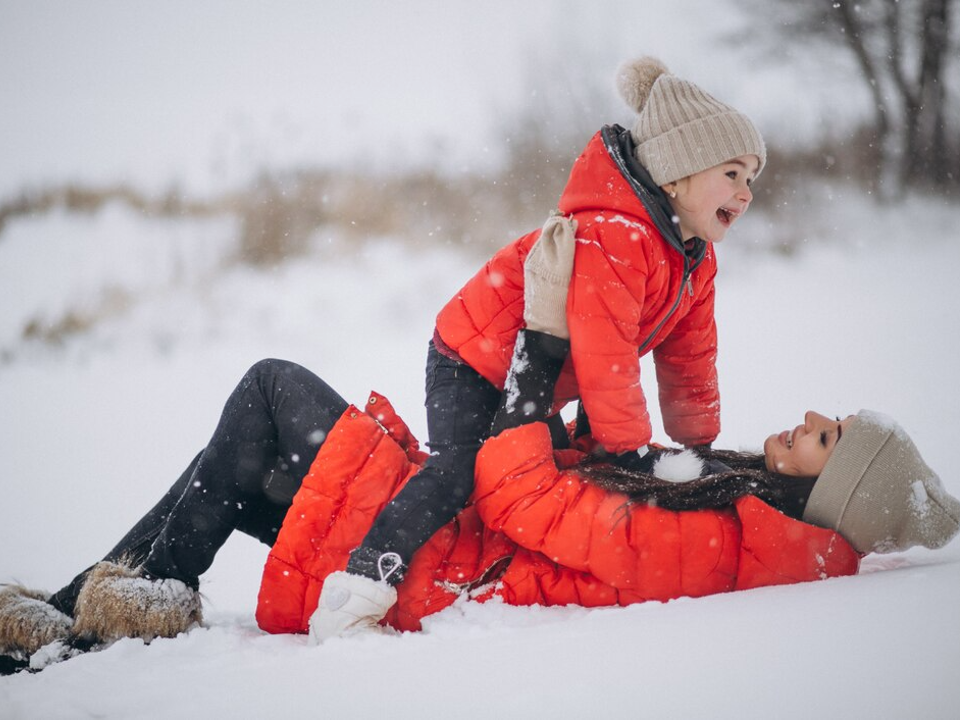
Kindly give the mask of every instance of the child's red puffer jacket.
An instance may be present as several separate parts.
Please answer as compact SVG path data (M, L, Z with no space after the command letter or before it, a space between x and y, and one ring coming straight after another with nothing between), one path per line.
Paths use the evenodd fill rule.
M613 132L608 128L594 137L574 165L558 208L578 222L577 241L567 307L572 352L554 391L558 406L579 397L588 415L593 436L609 452L622 453L650 443L652 431L640 379L638 354L654 353L664 428L674 441L689 447L713 442L719 432L719 395L716 371L717 338L714 311L715 254L711 245L706 243L703 257L695 261L661 234L612 153ZM539 229L504 247L450 300L437 317L437 332L444 345L498 388L503 387L518 331L523 325L523 263L539 234Z

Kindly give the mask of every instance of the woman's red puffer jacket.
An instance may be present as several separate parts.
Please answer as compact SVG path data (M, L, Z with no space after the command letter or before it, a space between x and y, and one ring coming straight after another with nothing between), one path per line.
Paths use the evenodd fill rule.
M608 606L707 594L855 574L860 557L839 534L788 518L756 498L747 496L727 509L681 512L628 504L625 496L604 491L579 477L573 464L581 457L576 451L553 452L546 425L534 424L505 431L485 444L478 456L476 486L472 504L439 531L414 556L386 622L401 630L419 630L421 619L450 605L464 592L484 601L495 596L510 604ZM305 632L327 574L345 567L350 551L360 543L378 512L410 477L424 457L406 427L383 396L373 394L364 413L351 406L328 435L292 505L265 566L257 610L257 622L267 632Z
M596 134L574 165L558 208L578 222L573 276L569 288L567 311L572 351L555 390L558 407L579 396L589 417L594 438L609 452L622 453L651 442L651 425L640 381L638 354L654 351L664 426L673 441L689 446L713 442L719 432L719 397L715 365L717 336L714 318L714 280L717 265L711 244L695 268L682 247L675 247L662 236L610 150L603 133ZM500 250L437 315L437 332L444 344L498 388L503 388L517 333L523 322L523 262L540 233L537 229Z

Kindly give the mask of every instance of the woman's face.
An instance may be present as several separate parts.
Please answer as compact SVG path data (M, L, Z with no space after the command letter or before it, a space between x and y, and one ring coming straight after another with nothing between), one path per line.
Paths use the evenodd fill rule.
M753 197L750 186L759 166L759 159L754 155L745 155L663 186L670 199L671 205L678 219L684 242L696 237L709 242L721 242L727 231L738 218L745 213Z
M791 430L786 430L768 437L763 446L767 470L791 476L806 477L816 477L820 475L842 434L853 420L853 415L843 420L829 418L809 410L804 416L804 423Z

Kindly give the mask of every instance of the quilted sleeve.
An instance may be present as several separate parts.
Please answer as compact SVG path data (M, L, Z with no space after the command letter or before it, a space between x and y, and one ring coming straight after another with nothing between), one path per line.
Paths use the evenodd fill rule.
M571 356L583 405L589 417L594 438L609 452L618 453L636 449L650 442L652 432L644 394L640 382L640 365L637 351L639 328L647 276L646 257L635 247L629 247L617 231L598 231L595 225L578 238L573 273L569 289L567 314L570 332Z
M667 599L684 595L700 595L729 590L733 583L740 528L732 510L678 513L644 505L630 505L624 495L605 491L579 476L574 468L560 470L554 461L548 429L541 422L508 430L487 441L478 456L474 502L486 526L504 533L518 544L566 568L591 574L603 583L645 599Z
M742 527L739 568L736 589L747 589L764 586L796 583L856 574L858 570L860 557L845 539L834 531L813 526L786 516L752 495L737 500L735 505Z
M665 430L675 442L688 446L712 443L720 432L720 404L716 365L717 351L717 332L714 313L716 263L705 269L709 274L699 293L701 297L684 318L679 321L671 333L653 352L657 375L659 398Z

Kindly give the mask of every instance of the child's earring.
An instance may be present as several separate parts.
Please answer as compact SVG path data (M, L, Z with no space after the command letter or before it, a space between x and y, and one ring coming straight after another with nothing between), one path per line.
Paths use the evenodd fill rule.
M669 194L670 194L670 197L675 199L677 196L677 194L675 190L671 190Z

